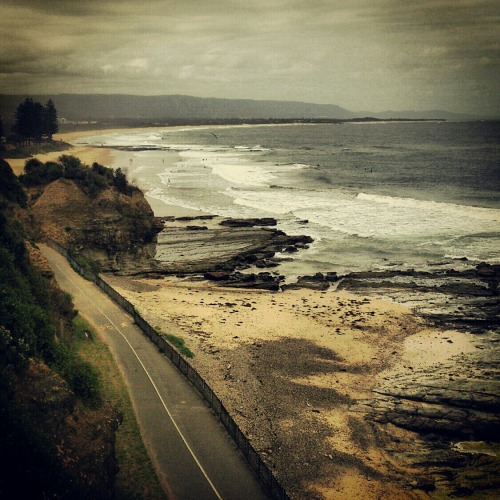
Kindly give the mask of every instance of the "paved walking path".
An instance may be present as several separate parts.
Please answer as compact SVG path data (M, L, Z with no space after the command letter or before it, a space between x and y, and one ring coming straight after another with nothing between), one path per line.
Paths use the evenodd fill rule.
M197 392L177 370L165 356L161 354L134 324L132 318L117 305L94 284L84 279L73 271L66 259L50 247L41 244L40 248L52 267L60 287L72 295L76 307L102 334L121 370L129 390L144 441L165 491L170 499L218 499L237 500L267 498L233 442Z

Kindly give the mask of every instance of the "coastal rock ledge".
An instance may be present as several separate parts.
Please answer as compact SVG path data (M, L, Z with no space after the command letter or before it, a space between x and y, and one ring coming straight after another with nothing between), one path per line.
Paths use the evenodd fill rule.
M202 274L207 279L217 281L226 286L236 286L273 289L277 290L283 278L277 274L266 272L241 273L240 271L253 268L258 269L274 268L290 254L306 248L314 240L308 235L288 235L282 231L269 226L277 223L275 219L221 219L214 217L199 216L165 219L165 227L158 236L158 241L156 257L159 271L164 274ZM193 221L197 221L197 230L193 230Z

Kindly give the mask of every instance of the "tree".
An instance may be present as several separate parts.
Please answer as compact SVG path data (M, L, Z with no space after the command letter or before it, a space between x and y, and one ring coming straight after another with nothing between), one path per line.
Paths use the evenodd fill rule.
M32 98L26 98L18 107L15 114L16 121L14 127L15 132L22 136L26 141L31 142L31 141L40 142L42 137L44 117L44 108L40 103L32 101Z
M14 131L26 141L41 142L42 138L52 139L53 134L58 132L57 110L52 100L50 98L45 107L38 102L34 102L33 99L28 97L18 107L15 114L15 120Z
M57 111L53 102L50 98L47 102L44 112L44 116L43 133L51 142L52 136L59 131L58 124L57 115Z
M65 178L77 180L79 179L83 179L85 175L85 168L83 164L79 158L69 155L60 155L59 160L63 167L63 174Z
M7 201L7 202L19 204L22 208L26 208L26 201L27 203L26 195L17 176L13 172L9 164L4 160L0 158L0 210L2 210L2 199Z

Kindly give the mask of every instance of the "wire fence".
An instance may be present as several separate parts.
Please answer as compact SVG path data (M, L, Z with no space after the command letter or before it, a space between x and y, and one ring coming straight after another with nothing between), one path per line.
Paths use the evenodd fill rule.
M274 499L281 500L288 500L289 496L266 464L238 426L222 402L209 385L191 364L159 333L138 313L133 305L100 277L77 262L67 250L54 241L47 241L48 244L66 258L74 270L86 279L93 282L107 294L110 298L131 315L135 323L142 331L177 368L197 390L207 403L217 417L222 423L251 468L254 472L263 486Z

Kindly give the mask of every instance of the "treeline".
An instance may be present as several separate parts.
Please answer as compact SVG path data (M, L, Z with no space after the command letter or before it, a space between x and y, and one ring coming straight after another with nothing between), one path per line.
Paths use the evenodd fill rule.
M22 102L18 106L15 113L15 123L12 129L14 142L24 144L39 143L43 141L52 141L53 135L59 131L57 113L54 103L50 98L45 106L29 97Z
M103 190L110 187L114 187L120 192L128 196L132 195L136 191L140 189L129 183L125 173L121 168L113 169L99 164L95 162L89 167L81 162L81 160L71 155L61 155L56 163L51 161L44 163L35 158L28 160L25 165L24 174L19 177L19 181L26 187L45 185L60 178L72 179L88 196L94 198Z

